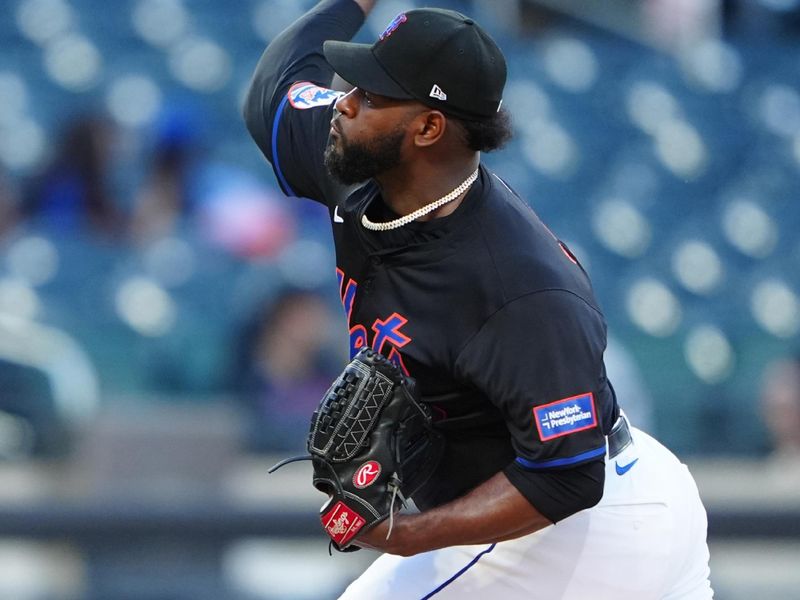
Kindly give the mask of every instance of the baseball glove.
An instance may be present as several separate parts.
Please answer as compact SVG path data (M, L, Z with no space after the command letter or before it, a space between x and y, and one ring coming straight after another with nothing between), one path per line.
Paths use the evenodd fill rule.
M307 446L313 466L313 486L330 496L320 511L321 522L334 547L341 551L358 550L351 544L358 534L390 518L389 538L394 513L427 481L438 463L443 449L443 437L432 428L431 415L427 406L420 401L413 379L406 377L397 366L371 348L362 348L326 393L312 417ZM289 459L272 468L270 472L293 460Z

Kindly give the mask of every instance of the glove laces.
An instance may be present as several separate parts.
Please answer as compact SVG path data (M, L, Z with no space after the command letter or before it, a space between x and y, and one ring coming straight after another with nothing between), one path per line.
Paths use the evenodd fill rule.
M405 498L400 490L401 480L395 471L387 487L391 489L392 495L389 510L389 527L385 540L389 539L393 529L394 508L396 499L399 495L402 506L405 506Z

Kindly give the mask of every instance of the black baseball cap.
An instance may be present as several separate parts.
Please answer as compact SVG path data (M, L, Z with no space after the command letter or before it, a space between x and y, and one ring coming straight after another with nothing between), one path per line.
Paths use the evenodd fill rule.
M507 72L504 56L494 40L473 20L457 12L443 9L425 8L412 10L399 14L372 45L329 40L324 43L323 49L326 60L341 77L353 85L369 92L397 99L415 99L446 114L470 120L484 120L495 114L500 108Z

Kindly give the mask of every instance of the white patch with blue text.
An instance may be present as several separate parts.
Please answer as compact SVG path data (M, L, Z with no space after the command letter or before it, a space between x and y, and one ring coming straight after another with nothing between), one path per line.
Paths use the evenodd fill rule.
M545 441L591 428L597 425L597 419L592 392L551 402L545 405L535 407L533 411L535 423L541 440Z
M322 106L327 106L334 102L344 94L340 92L326 88L321 87L309 82L301 82L295 84L289 89L288 96L290 104L293 108L302 110Z

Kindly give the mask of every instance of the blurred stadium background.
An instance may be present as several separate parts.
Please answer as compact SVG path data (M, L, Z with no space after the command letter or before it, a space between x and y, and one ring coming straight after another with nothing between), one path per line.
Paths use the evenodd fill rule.
M326 213L311 203L286 201L243 126L238 106L264 45L313 3L306 0L0 0L0 598L13 600L134 599L324 599L333 597L374 555L328 555L314 516L322 499L310 490L305 466L266 478L271 459L302 448L309 411L345 360L346 346ZM800 598L800 370L774 361L800 359L800 1L796 0L462 0L381 0L358 39L370 42L399 11L431 4L468 12L492 31L510 61L506 102L515 118L516 136L508 148L485 160L524 195L589 268L612 334L608 370L633 421L656 434L693 468L709 511L713 583L721 600Z

